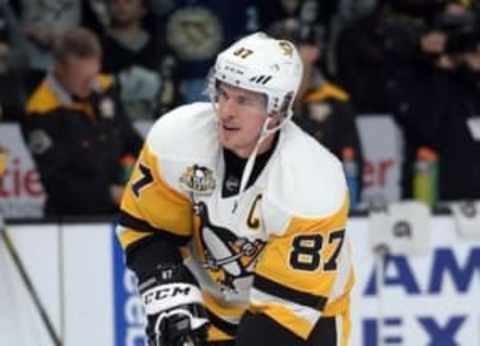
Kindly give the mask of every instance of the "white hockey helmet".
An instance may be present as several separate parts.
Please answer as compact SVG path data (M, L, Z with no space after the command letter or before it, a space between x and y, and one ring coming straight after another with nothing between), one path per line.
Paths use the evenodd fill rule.
M262 32L258 32L250 35L238 41L218 55L210 80L210 88L212 96L216 95L217 81L267 95L267 114L279 113L287 117L292 116L292 106L302 79L303 69L303 63L294 44L288 41L275 39Z

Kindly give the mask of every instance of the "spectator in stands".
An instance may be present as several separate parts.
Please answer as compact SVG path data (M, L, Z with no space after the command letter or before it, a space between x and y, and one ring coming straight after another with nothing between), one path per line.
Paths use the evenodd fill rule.
M101 63L101 46L96 36L87 29L75 28L66 31L54 46L55 63L52 72L42 81L28 101L25 129L28 144L38 167L47 195L45 211L47 215L91 215L111 213L115 211L122 191L122 185L125 179L121 162L122 158L128 155L136 156L142 144L142 140L133 128L129 120L124 113L111 77L99 74Z
M259 21L261 27L268 28L281 25L288 20L294 20L299 24L298 36L303 39L310 39L322 35L326 35L332 18L336 12L339 2L338 0L326 0L322 1L308 0L298 0L294 1L264 1L258 2Z
M257 2L250 0L237 1L185 0L175 1L152 1L152 10L158 18L156 22L160 44L166 43L168 49L172 51L177 59L179 68L178 73L181 80L180 88L181 96L184 102L188 103L201 100L207 100L205 78L214 62L216 54L235 40L244 35L257 30L258 26L256 7Z
M421 36L419 45L420 50L417 58L408 59L396 56L391 57L391 74L394 81L387 90L397 120L402 126L411 149L425 144L438 153L439 185L438 193L440 200L480 199L480 156L480 67L480 31L478 27L478 20L472 12L458 4L448 4L443 14L438 17L439 22L436 28ZM407 181L407 195L411 196L411 184ZM406 170L404 174L411 179L413 174L410 167L410 171ZM413 154L411 150L407 157L411 161Z
M353 105L359 114L379 114L390 113L391 109L386 101L385 89L390 81L389 75L386 70L386 56L388 50L401 50L409 53L417 48L417 38L424 29L431 14L435 11L438 1L414 1L392 0L378 0L375 7L369 12L343 27L337 39L335 56L337 60L336 65L336 76L339 84L350 93Z
M42 79L46 72L52 65L53 61L52 52L52 46L56 36L67 29L80 25L81 21L81 0L54 0L36 1L12 0L18 10L18 21L23 35L22 40L29 58L30 66L30 72L28 77L29 87L32 88Z
M389 111L384 95L384 89L387 82L387 76L385 72L385 52L386 36L384 24L386 1L379 0L374 10L346 25L339 34L336 45L336 73L338 82L351 96L353 105L358 113L385 113Z
M19 44L19 29L16 23L14 11L6 1L0 4L0 119L15 121L21 120L26 99L26 91L23 84L25 73L28 67L28 60L27 55L21 44Z
M40 82L51 67L53 63L52 47L57 36L62 34L66 30L79 26L86 26L90 28L96 28L100 27L100 21L93 7L94 0L10 0L1 2L14 9L15 19L20 29L20 34L16 39L16 45L20 45L25 51L28 57L29 65L28 73L25 80L27 89L31 92Z
M146 18L151 15L145 0L107 0L107 12L111 23L105 30L101 37L104 54L102 67L104 72L115 74L119 80L122 100L128 115L131 119L147 118L152 119L158 116L157 111L160 106L160 112L166 111L178 103L178 90L175 76L175 61L173 56L166 53L166 48L161 46L155 36L155 32L145 25Z
M271 30L280 27L297 26L296 40L318 44L320 42L323 44L330 43L332 36L332 26L336 24L334 21L341 2L337 0L324 0L320 1L310 0L295 0L293 1L262 1L257 3L260 27ZM330 76L330 58L322 53L322 59L316 60L316 65L322 65L319 66L325 75ZM330 48L324 52L330 53ZM320 47L323 51L325 47Z
M363 151L361 146L359 132L356 122L356 114L351 104L349 95L338 86L327 80L323 80L315 88L308 91L303 99L303 105L302 109L294 119L305 131L314 137L334 154L345 164L344 168L349 170L346 174L347 177L354 186L349 186L352 191L351 200L351 206L353 209L358 208L361 201L361 196L363 184ZM346 166L348 160L352 165Z
M152 70L156 70L159 64L158 55L158 49L152 33L145 29L143 22L148 10L144 0L108 0L106 3L107 14L110 22L109 26L105 29L106 33L101 38L104 54L102 62L102 70L106 72L116 74L129 67L135 65Z

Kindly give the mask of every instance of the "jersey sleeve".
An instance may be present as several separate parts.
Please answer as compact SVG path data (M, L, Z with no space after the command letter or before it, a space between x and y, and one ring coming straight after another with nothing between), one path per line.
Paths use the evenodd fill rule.
M210 159L216 151L213 147L216 143L209 135L215 127L215 116L211 111L211 105L202 102L177 108L162 116L151 128L122 198L120 218L117 234L126 253L127 265L138 274L146 273L160 263L181 262L179 247L188 244L193 232L193 210L191 198L184 190L180 181L186 170L196 162L202 164Z
M192 232L192 207L190 199L185 195L168 185L164 178L159 158L151 149L147 143L142 150L132 175L126 187L122 201L119 225L117 233L123 248L128 250L147 238L152 237L160 237L173 242L178 245L184 245L189 239Z

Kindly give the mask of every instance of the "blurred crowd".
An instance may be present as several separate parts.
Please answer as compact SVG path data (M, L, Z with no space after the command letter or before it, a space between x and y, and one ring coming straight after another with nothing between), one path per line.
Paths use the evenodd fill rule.
M180 104L208 99L206 92L206 78L218 52L240 37L259 30L293 41L298 47L305 64L305 75L297 103L294 121L326 146L344 162L354 206L361 205L363 155L356 120L364 114L391 114L402 130L406 140L403 154L402 191L404 198L423 197L431 204L438 200L480 199L480 5L474 0L237 0L0 0L0 121L18 121L38 168L47 194L46 214L101 214L114 212L133 161L143 142L131 123L141 119L154 120ZM420 159L436 163L429 179L434 191L426 192L418 175Z

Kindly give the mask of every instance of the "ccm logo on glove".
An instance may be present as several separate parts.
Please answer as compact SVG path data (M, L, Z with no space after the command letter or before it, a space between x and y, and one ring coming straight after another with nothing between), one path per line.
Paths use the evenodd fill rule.
M178 283L173 283L171 284L167 284L154 287L146 291L141 295L144 303L147 315L155 314L177 306L195 303L202 304L202 296L198 287L192 284Z
M191 287L187 286L183 287L176 286L174 287L161 287L159 288L155 291L151 292L147 292L144 296L144 304L148 304L152 302L152 300L161 300L167 298L174 297L180 294L181 295L188 296L191 290Z

